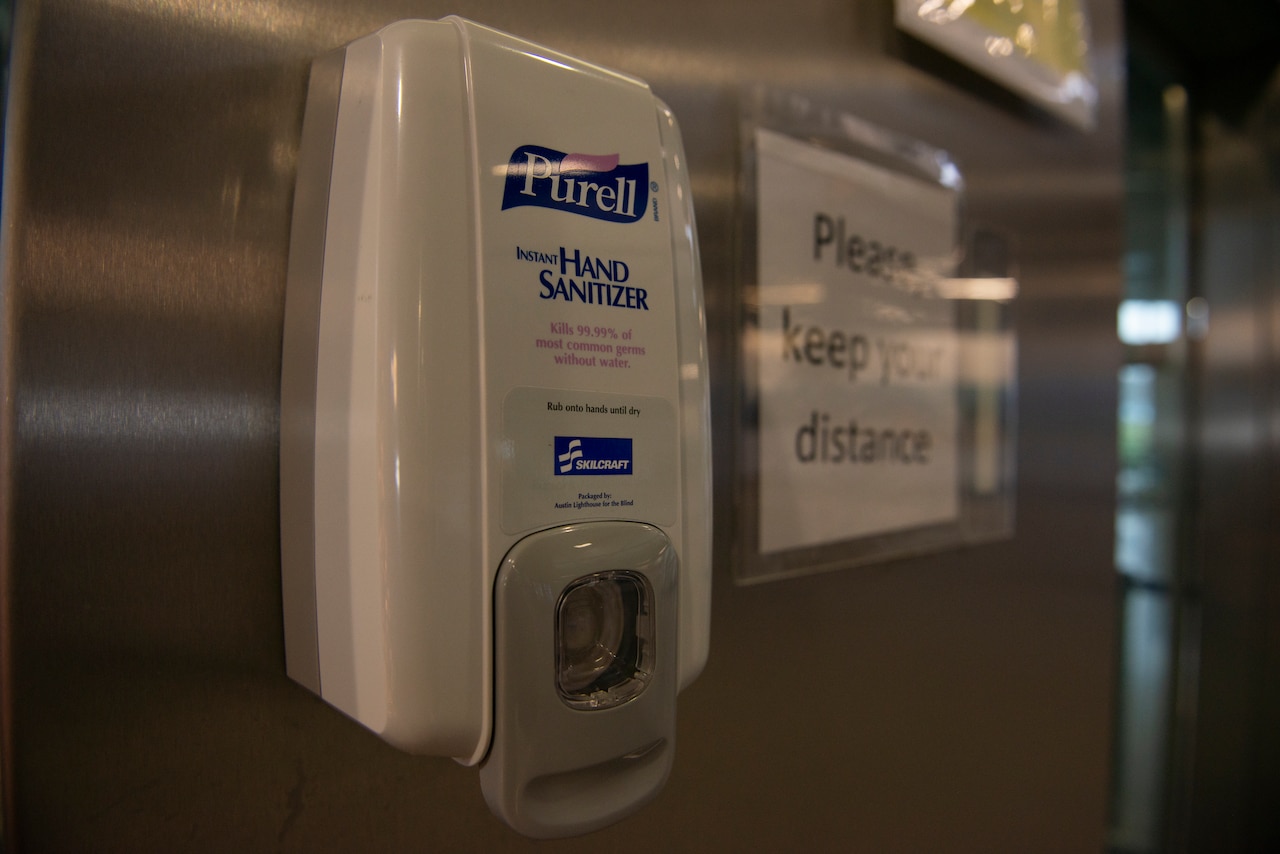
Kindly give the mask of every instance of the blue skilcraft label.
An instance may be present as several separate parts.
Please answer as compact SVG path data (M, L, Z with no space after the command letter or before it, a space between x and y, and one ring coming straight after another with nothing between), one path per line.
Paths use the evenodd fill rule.
M536 145L522 145L512 152L507 168L502 210L528 205L543 207L615 223L634 223L641 219L648 209L649 179L648 163L620 164L618 154L593 154L567 153Z
M554 444L555 462L554 473L558 476L585 475L631 475L633 470L632 439L572 436L556 436Z

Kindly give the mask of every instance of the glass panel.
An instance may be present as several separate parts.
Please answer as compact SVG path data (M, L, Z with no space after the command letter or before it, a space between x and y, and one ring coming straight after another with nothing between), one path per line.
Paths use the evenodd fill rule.
M1126 156L1126 224L1125 293L1117 315L1117 333L1125 349L1125 363L1118 374L1118 468L1115 563L1123 582L1109 848L1114 853L1163 851L1167 828L1174 699L1176 694L1180 591L1179 579L1181 500L1185 480L1188 336L1202 335L1201 308L1188 291L1189 130L1186 92L1157 64L1137 49L1129 54L1129 135Z

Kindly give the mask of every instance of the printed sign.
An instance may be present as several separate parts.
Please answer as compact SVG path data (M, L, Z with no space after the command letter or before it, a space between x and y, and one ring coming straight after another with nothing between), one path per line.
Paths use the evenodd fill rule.
M761 128L756 133L759 203L758 240L758 327L755 338L759 400L759 552L766 554L954 521L959 513L957 365L958 343L952 304L932 294L931 278L945 273L955 242L955 194L950 190Z

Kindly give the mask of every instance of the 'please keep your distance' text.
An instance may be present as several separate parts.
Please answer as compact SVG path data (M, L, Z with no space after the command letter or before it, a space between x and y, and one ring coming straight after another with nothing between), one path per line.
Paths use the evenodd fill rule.
M923 342L912 338L830 329L820 324L794 322L790 306L784 306L781 315L781 358L784 363L807 369L839 372L850 382L882 387L907 384L927 385L941 380L947 349L940 344ZM929 465L936 443L928 426L897 423L872 424L835 415L820 408L810 408L794 431L792 450L797 461L803 464L852 464L859 465L892 464L907 466Z

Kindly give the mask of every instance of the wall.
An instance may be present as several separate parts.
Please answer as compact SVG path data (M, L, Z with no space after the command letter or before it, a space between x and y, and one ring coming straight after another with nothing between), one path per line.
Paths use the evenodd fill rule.
M1275 726L1280 707L1280 537L1275 523L1280 507L1276 462L1280 455L1280 309L1280 254L1276 251L1280 208L1280 152L1275 131L1280 123L1280 76L1273 76L1246 116L1234 124L1208 112L1201 118L1198 177L1203 209L1196 274L1211 311L1210 330L1194 364L1198 389L1198 478L1190 498L1196 509L1194 564L1186 583L1183 683L1178 706L1182 731L1180 782L1171 810L1180 850L1268 851L1280 843L1280 820L1273 807L1280 796L1280 734Z
M734 388L732 284L738 93L752 81L788 88L950 151L967 178L966 215L1013 239L1022 291L1017 310L1020 369L1017 536L1006 542L754 588L735 588L727 555L733 515L731 447L716 446L716 552L711 661L681 700L676 767L663 795L633 820L557 850L643 850L1094 851L1104 845L1116 614L1112 551L1117 296L1121 253L1121 40L1117 3L1090 3L1102 101L1096 133L1075 132L894 30L889 2L554 3L274 0L234 3L46 0L19 6L4 171L4 685L6 834L26 850L522 850L532 846L487 815L473 768L396 753L293 685L283 674L276 509L279 353L293 174L309 58L397 18L458 13L645 78L681 118L692 172L706 281L717 437L728 435Z

